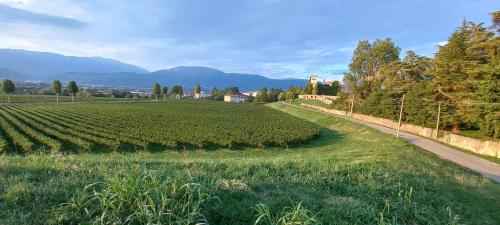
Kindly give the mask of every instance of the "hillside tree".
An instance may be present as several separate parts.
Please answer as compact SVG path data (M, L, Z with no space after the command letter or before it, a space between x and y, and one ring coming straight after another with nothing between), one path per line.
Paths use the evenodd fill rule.
M220 90L215 87L211 90L211 95L210 99L217 101L223 101L224 99L224 92Z
M11 99L9 94L14 93L16 89L15 85L13 81L8 79L6 79L2 81L1 87L1 91L5 94L7 95L8 101L10 103L11 103Z
M194 92L196 94L201 94L201 87L198 83L195 87Z
M54 80L52 84L52 90L56 95L56 102L59 102L59 94L63 93L62 92L62 85L60 81L58 80Z
M312 93L310 94L314 95L318 95L319 91L319 89L318 84L314 85L313 84Z
M267 87L263 87L263 89L262 87L257 95L255 100L258 102L268 102L268 98L269 98L268 94L268 90Z
M385 39L378 39L371 43L366 40L359 42L354 52L349 68L350 69L349 76L354 76L351 78L355 86L358 90L353 89L352 91L360 95L361 98L366 98L371 92L380 88L380 83L377 82L383 75L380 70L392 62L399 61L400 48L395 45L389 37Z
M230 86L232 87L228 87L225 92L225 94L232 95L236 95L240 93L239 88L235 86Z
M159 94L160 96L161 90L161 85L159 83L155 83L153 86L152 93L155 97L157 102L158 99Z
M67 87L68 91L70 94L72 98L72 102L74 102L74 96L78 93L79 89L76 82L74 81L69 81Z
M179 99L183 97L183 87L180 85L176 85L172 87L171 93L176 96L176 99Z
M168 87L167 86L163 86L161 89L161 91L163 95L164 100L166 100L166 96L168 95Z

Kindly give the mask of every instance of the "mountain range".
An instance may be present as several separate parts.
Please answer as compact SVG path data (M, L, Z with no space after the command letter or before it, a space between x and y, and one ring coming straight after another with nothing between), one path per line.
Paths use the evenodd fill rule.
M151 87L154 82L169 86L180 84L189 89L199 84L205 89L209 89L214 87L223 88L230 86L237 86L240 90L245 91L257 90L265 86L271 88L287 88L292 85L298 85L303 86L307 81L303 79L273 79L260 75L236 73L226 73L212 68L204 67L183 66L151 72L137 66L125 63L112 59L97 57L84 57L66 56L58 54L45 52L37 52L13 49L0 49L0 79L11 79L17 81L31 81L50 82L56 79L66 82L74 80L81 84L94 85L99 85L109 87L142 88L146 88Z

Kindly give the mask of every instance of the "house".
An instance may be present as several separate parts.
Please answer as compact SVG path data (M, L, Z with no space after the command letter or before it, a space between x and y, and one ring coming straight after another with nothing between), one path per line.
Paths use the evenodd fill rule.
M227 102L235 102L237 103L244 102L248 101L248 97L246 95L238 94L229 94L224 96L224 101Z
M202 92L200 93L195 93L194 95L194 99L204 99L211 96L210 95L210 94Z
M248 96L249 97L256 97L259 93L259 91L253 91L251 92L245 92L241 94Z

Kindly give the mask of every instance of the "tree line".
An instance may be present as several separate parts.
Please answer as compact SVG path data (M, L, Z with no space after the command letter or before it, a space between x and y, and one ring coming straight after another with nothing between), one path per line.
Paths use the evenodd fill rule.
M7 95L9 103L11 103L10 94L14 93L16 91L16 87L15 84L12 80L6 79L2 81L0 88L1 92ZM72 97L72 101L74 101L74 97L79 91L79 89L76 82L74 81L69 81L66 89L67 93ZM59 80L54 80L52 84L52 92L57 95L56 96L56 101L59 102L59 95L63 93L63 89L62 84Z
M350 103L354 102L354 111L365 114L394 119L399 116L400 104L404 95L404 120L409 123L431 127L435 125L439 107L441 111L441 119L440 126L459 134L462 130L478 130L484 135L496 138L500 137L500 24L500 11L492 13L492 24L488 27L481 23L464 20L461 26L452 33L446 44L440 46L434 58L420 56L412 51L407 51L401 60L400 55L401 49L389 38L376 40L372 42L365 40L358 43L349 66L349 71L345 75L343 81L345 88L339 94L339 98L333 104L334 108L346 110L350 108Z
M165 101L166 99L169 94L167 85L162 87L159 83L155 83L153 86L152 90L152 94L156 99L157 100L160 95L160 93L163 97ZM184 95L184 91L182 85L175 85L171 88L170 95L176 97L174 98L179 99L183 97Z

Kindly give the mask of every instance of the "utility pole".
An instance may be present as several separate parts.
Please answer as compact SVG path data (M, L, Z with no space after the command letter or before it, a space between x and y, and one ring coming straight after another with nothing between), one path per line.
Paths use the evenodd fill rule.
M438 136L439 127L440 117L441 105L441 101L439 101L438 108L438 113L437 117L436 130L435 140L437 140Z
M404 104L404 101L405 95L402 96L401 105L399 119L397 130L397 138L399 138L399 134L401 125L402 116Z

